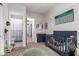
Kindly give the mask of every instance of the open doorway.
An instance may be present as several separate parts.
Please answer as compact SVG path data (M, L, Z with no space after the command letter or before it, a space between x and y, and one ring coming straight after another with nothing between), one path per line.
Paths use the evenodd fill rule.
M34 42L34 18L29 18L28 16L27 21L27 44L33 42Z
M15 47L22 47L22 42L23 30L23 20L21 16L19 16L15 15L18 17L13 17L12 15L11 20L11 27L10 25L11 29L11 41L14 41L15 43Z

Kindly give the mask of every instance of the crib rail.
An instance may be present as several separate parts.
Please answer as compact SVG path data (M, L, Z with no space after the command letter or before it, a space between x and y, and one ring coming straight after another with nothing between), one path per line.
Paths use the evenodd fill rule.
M55 50L56 51L60 54L65 56L68 56L70 51L69 49L69 39L71 39L71 38L66 38L65 40L59 40L57 41L55 40L55 38L54 39L52 35L49 36L48 35L46 40L46 44L48 44L48 46L49 46ZM75 38L74 38L75 39ZM74 44L75 44L75 43ZM76 45L75 45L76 46Z

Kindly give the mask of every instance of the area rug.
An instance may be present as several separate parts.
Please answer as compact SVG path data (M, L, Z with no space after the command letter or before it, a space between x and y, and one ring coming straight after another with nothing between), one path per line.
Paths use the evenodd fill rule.
M43 49L37 48L28 48L30 49L26 49L24 52L23 56L47 56L47 54Z

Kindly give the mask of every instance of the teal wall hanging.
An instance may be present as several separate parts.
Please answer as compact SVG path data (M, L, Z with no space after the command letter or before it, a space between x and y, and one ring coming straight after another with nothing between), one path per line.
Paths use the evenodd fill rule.
M55 23L56 25L61 24L68 23L69 22L73 22L74 20L74 9L70 9L72 10L69 10L59 15L55 16Z

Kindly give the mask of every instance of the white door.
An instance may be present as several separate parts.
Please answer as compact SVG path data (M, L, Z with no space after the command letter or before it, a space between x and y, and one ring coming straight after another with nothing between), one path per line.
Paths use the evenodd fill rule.
M3 6L0 5L0 55L4 55L4 24L3 21L4 23L3 14Z

